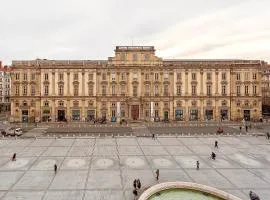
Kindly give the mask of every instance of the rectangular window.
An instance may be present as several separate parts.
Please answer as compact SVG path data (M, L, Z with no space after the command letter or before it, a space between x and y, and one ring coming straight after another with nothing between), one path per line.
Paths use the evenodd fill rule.
M93 74L89 74L88 76L88 80L91 81L93 81Z
M31 86L31 96L35 96L35 86Z
M253 87L253 94L256 95L257 93L257 86L255 84Z
M121 113L121 117L125 117L125 110L124 109L120 111Z
M78 80L78 73L75 73L73 76L74 81L75 80Z
M166 71L164 74L164 80L168 80L169 76L169 75Z
M102 80L105 81L106 79L106 73L102 73Z
M222 80L226 80L226 72L222 72Z
M15 94L18 95L19 95L19 85L16 85L15 90Z
M247 86L245 86L245 95L248 95L249 93L249 87Z
M78 85L74 85L74 96L78 96L79 94L79 86Z
M222 95L226 95L226 85L222 85Z
M18 80L20 80L20 73L16 73L15 75L15 79Z
M164 85L164 96L168 96L169 94L169 90L168 85Z
M159 110L155 110L155 117L159 117Z
M93 85L89 85L89 96L93 96Z
M237 92L237 96L240 96L241 93L240 86L236 86Z
M64 80L64 75L65 74L61 73L59 75L59 80L62 81Z
M116 80L116 75L113 71L111 74L111 80L114 81Z
M124 81L126 80L126 73L122 72L124 73L121 73L121 80Z
M196 95L197 91L197 90L196 86L192 85L192 95Z
M257 74L255 73L253 73L253 80L257 80Z
M192 80L196 80L196 73L192 73Z
M49 87L50 86L46 85L44 87L44 94L46 97L49 93Z
M147 72L145 75L145 80L149 80L149 74Z
M241 74L240 73L236 73L236 80L241 80Z
M157 85L155 85L155 91L154 89L155 95L156 96L160 95L159 94L159 86Z
M246 72L244 74L244 79L247 80L249 79L249 74L250 73Z
M211 73L207 73L207 80L210 81L211 79Z
M177 95L181 95L181 85L177 85Z
M126 89L125 85L121 85L121 95L125 95L126 91Z
M145 96L150 96L150 85L145 85Z
M59 95L63 95L64 93L64 85L59 85L59 92L58 90L59 94Z
M137 86L133 86L133 96L136 97L137 95Z
M182 78L182 74L181 73L177 73L177 81L180 81Z
M49 77L48 73L45 73L44 75L44 79L46 82L49 78Z
M102 87L102 95L106 95L106 86L104 84Z
M157 80L159 79L159 73L155 73L154 75L154 79Z
M26 96L27 94L27 86L25 84L23 87L23 95Z
M133 61L137 61L138 59L137 54L135 52L133 55Z
M116 86L114 84L112 87L112 95L116 95Z
M32 73L31 76L31 80L34 81L35 79L35 73Z
M27 73L24 73L24 74L23 78L24 76L23 80L26 81L27 81Z
M149 111L147 109L145 112L145 117L149 117Z
M211 85L207 85L207 95L211 95L212 93L212 89Z
M149 61L150 57L150 55L149 54L145 54L144 56L144 60L147 61Z

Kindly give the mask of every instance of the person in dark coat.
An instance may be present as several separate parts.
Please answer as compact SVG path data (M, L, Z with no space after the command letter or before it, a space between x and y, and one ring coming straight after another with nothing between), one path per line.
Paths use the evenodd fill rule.
M246 132L248 132L248 126L246 124L245 129L246 127Z
M138 195L138 193L136 189L134 189L133 192L134 196L134 200L135 200Z
M159 169L157 169L156 172L156 179L159 180Z
M137 187L137 181L136 178L133 182L133 186L135 190Z
M268 131L266 134L267 139L269 140L270 139L270 135Z
M216 154L213 152L212 151L211 157L214 161L216 157Z
M58 165L54 164L54 172L57 173L57 166Z
M213 147L218 148L218 141L215 141L215 146Z
M12 161L16 161L16 153L14 153L12 157Z
M200 165L199 161L196 161L196 166L198 171L199 169L199 165Z
M251 191L250 190L249 197L250 195L250 200L260 200L259 196L255 193Z
M137 186L139 190L141 188L141 184L140 179L137 179Z
M239 128L241 133L242 127L241 125Z

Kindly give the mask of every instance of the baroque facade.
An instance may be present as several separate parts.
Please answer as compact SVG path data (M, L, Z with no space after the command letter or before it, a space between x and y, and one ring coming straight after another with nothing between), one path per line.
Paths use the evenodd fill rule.
M10 97L11 79L11 73L10 68L6 66L2 66L0 61L0 113L3 112L10 111Z
M105 117L109 120L118 120L122 118L134 120L169 120L190 121L197 120L201 121L208 120L240 120L244 118L248 120L259 120L261 116L262 96L261 86L262 68L267 63L258 60L170 60L156 57L154 46L116 46L114 57L110 57L106 60L47 60L13 61L12 65L14 72L12 78L11 121L21 121L26 122L37 121L85 121Z

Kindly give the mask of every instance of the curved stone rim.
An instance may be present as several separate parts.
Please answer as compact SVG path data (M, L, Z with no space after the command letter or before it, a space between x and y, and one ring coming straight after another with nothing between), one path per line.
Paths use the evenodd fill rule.
M215 197L217 197L226 200L243 200L239 198L226 192L219 190L215 188L200 184L188 182L163 182L165 183L160 183L151 187L144 192L143 193L140 197L139 200L146 200L156 193L164 190L171 189L188 189L196 191L203 192L213 195Z

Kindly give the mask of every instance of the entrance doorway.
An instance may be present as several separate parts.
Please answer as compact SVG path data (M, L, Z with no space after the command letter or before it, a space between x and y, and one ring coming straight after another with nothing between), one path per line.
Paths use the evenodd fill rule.
M22 110L22 122L28 122L28 110Z
M58 110L58 121L66 121L65 112L65 110Z
M132 105L131 108L131 118L134 120L138 120L139 118L139 105Z
M244 110L244 118L246 121L250 121L250 110Z
M164 121L169 121L169 115L168 111L164 111Z

